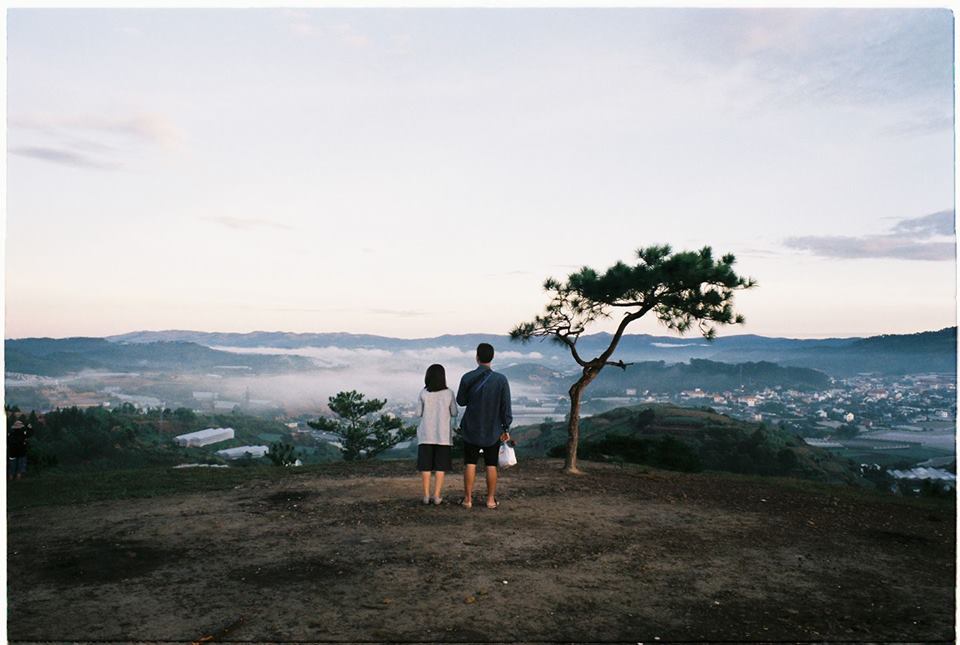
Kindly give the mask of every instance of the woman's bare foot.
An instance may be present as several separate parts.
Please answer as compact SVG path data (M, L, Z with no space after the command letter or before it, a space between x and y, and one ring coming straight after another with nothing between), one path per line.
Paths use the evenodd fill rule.
M498 508L499 504L497 500L495 498L493 499L488 499L486 505L487 509L494 509Z
M460 503L461 506L465 508L472 508L472 499L470 498L464 498Z

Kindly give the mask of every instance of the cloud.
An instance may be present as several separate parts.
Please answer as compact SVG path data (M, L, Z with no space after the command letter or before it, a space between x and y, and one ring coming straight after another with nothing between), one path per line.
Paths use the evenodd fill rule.
M182 133L170 120L161 115L153 113L140 113L128 116L78 115L60 115L40 114L11 116L9 122L10 128L38 132L48 135L61 136L69 134L85 136L97 134L137 140L166 147L176 146L182 140Z
M939 235L950 236L955 234L955 213L951 210L945 210L923 216L901 220L894 227L894 232L911 234L917 236L930 236Z
M239 308L267 311L332 314L333 313L349 313L366 315L387 316L406 318L425 317L447 312L446 311L409 309L342 307L327 307L319 308L282 305L267 307L262 306L240 305Z
M85 155L68 150L41 146L22 146L9 149L11 154L81 168L89 168L103 170L115 170L118 165L98 161Z
M494 273L485 274L484 278L485 277L490 278L507 277L511 277L526 276L533 275L533 272L525 270L515 270L513 271Z
M329 313L332 311L337 311L336 309L324 308L314 308L292 307L267 307L267 308L256 306L245 305L240 308L271 311L288 312L313 313Z
M330 27L329 30L342 43L352 47L363 48L369 46L372 42L369 37L355 30L351 25L345 24L339 24Z
M903 120L895 124L882 129L882 133L887 135L896 136L924 135L947 131L952 131L954 126L954 119L952 114L942 114L938 115L929 115Z
M782 256L781 254L769 249L756 248L752 247L738 250L736 254L736 258L746 257L769 258Z
M955 241L930 240L934 237L952 237L954 233L954 211L948 210L914 218L907 218L899 221L888 234L857 236L803 236L787 238L783 243L790 248L808 251L820 257L849 259L882 258L909 260L936 261L955 260Z
M928 260L932 261L951 260L955 258L955 245L951 243L919 242L892 236L847 237L837 236L814 236L789 238L785 242L787 246L801 250L808 250L821 257L854 259L871 258L886 258L912 260Z
M367 313L375 315L383 315L401 317L421 317L431 315L433 312L418 310L388 309L380 308L372 308L366 310Z
M288 29L293 33L299 36L310 36L314 34L316 30L310 18L310 16L306 11L290 9L284 9L282 14Z
M763 88L763 100L787 104L797 101L829 101L851 104L871 104L934 99L949 105L953 95L953 15L948 9L737 9L678 10L676 26L684 46L710 69L720 67L744 73Z
M314 23L312 12L293 9L284 9L282 15L290 32L297 36L306 38L325 37L329 39L354 48L364 48L372 44L371 38L355 29L351 24L341 23L331 25Z
M234 230L255 230L265 228L283 230L295 230L292 226L279 222L261 219L251 218L243 218L227 216L213 216L211 217L202 217L201 219L215 223Z
M24 142L11 148L10 153L77 168L98 169L121 169L132 155L151 147L172 148L177 146L182 139L181 131L168 119L160 115L147 113L125 116L28 114L24 115L12 115L8 120L11 136Z
M694 346L695 347L709 347L709 345L701 343L674 343L652 342L651 345L660 348L678 348Z

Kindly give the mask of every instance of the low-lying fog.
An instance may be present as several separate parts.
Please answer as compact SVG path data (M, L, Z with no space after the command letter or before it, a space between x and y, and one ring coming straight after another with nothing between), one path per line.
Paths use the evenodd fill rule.
M221 398L241 396L249 387L251 399L267 399L287 407L290 411L325 407L328 397L344 390L358 390L369 397L384 398L396 404L413 403L424 384L424 375L429 364L438 363L445 367L448 387L455 391L462 375L476 367L475 352L454 347L439 347L417 350L348 349L337 347L309 347L297 349L220 347L213 347L218 350L241 353L298 355L310 358L317 364L317 371L269 375L226 377L210 382L210 390L222 392ZM539 352L507 351L496 353L493 363L494 369L501 369L517 363L546 363L559 369L570 368L559 360L548 360ZM540 389L514 382L510 387L513 396L539 396Z

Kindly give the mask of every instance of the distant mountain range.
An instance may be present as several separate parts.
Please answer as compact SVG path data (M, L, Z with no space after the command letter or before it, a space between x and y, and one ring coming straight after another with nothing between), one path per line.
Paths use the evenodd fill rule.
M419 339L402 339L371 335L340 333L298 333L276 332L220 333L174 330L170 331L141 331L104 338L30 339L5 340L7 371L54 375L85 369L130 370L151 368L196 370L219 366L243 366L252 370L273 372L313 368L311 360L297 356L240 354L214 349L227 347L293 349L311 347L334 347L346 349L417 350L451 346L468 352L481 342L490 342L499 352L512 351L529 355L503 362L549 362L553 368L576 368L565 347L549 342L513 343L507 335L481 334L446 335ZM683 338L642 334L624 335L613 358L628 361L660 361L680 364L697 358L722 363L776 363L782 366L812 368L837 377L863 372L896 373L956 372L956 326L939 330L902 335L885 335L863 338L797 339L744 335L721 337L711 342L696 336ZM577 345L581 355L593 357L608 345L611 334L599 333L583 336Z
M906 373L931 372L955 372L957 327L950 327L939 330L900 335L884 335L862 338L794 339L746 334L721 337L710 342L698 336L682 337L629 334L622 337L615 356L626 361L661 361L676 363L697 359L734 363L768 361L782 365L818 369L834 376L850 375L861 372ZM186 331L161 331L157 332L137 332L107 338L115 342L187 341L214 347L271 347L288 349L331 346L354 349L414 350L447 345L469 351L481 342L490 342L500 351L508 350L539 353L546 358L569 361L571 367L575 367L565 348L548 341L535 341L525 344L511 341L507 335L481 334L448 335L418 339L401 339L379 336L342 333L318 334L298 334L281 332L213 333ZM608 332L583 336L577 344L583 356L595 356L608 346L611 336Z
M5 341L5 368L7 372L25 373L46 376L59 376L84 370L123 372L157 371L168 372L198 372L238 370L257 373L278 373L314 368L315 364L309 359L297 356L242 354L215 350L196 343L173 341L125 344L98 338L68 338L64 339L33 338Z

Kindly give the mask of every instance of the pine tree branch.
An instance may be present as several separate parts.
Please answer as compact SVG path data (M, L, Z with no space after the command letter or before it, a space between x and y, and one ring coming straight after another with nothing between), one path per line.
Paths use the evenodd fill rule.
M574 359L580 366L585 367L588 363L581 358L576 348L576 340L572 340L569 338L569 334L556 334L556 337L560 339L569 348Z
M640 318L647 313L653 306L652 302L638 310L624 316L619 325L608 347L600 356L597 360L600 364L605 364L610 359L627 327L632 322Z

